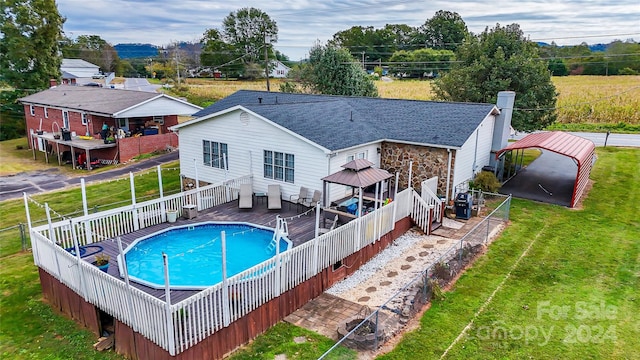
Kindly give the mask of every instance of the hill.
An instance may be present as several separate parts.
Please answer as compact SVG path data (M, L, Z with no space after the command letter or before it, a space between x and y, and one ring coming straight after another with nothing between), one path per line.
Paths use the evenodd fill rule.
M114 47L118 54L119 58L124 59L137 58L150 57L154 57L158 55L158 46L150 44L130 43L126 43L124 44L118 44L114 46Z

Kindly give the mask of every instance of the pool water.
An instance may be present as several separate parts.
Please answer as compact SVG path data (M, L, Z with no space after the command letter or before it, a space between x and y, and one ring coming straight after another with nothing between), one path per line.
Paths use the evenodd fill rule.
M230 277L275 256L277 249L269 247L273 237L273 230L249 224L223 223L202 223L194 225L171 229L136 240L125 252L128 273L131 280L156 288L164 288L164 270L162 252L166 253L168 258L170 287L181 289L202 289L216 284L222 281L222 249L221 232L226 231L226 253L227 277ZM290 242L283 238L280 242L280 253L288 249Z

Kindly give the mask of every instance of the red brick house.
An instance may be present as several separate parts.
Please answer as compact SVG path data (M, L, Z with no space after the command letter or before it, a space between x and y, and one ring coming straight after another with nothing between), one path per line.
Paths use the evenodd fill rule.
M48 162L50 155L56 155L60 165L64 161L69 161L75 166L79 156L104 162L125 162L138 155L178 146L178 136L167 129L178 123L178 115L191 115L202 108L165 94L128 90L61 85L20 99L24 106L29 145L33 150L35 159L37 151L43 152ZM109 131L102 132L105 123ZM87 168L91 167L89 162Z

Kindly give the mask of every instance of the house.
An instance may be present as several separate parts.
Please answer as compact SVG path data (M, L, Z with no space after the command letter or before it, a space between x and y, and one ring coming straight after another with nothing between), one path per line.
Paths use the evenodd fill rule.
M214 183L246 175L253 175L253 190L259 192L266 191L268 184L280 183L284 200L297 193L302 185L310 189L322 189L322 178L341 170L341 166L354 159L363 158L392 173L400 172L399 186L407 187L409 183L409 165L413 164L411 185L418 190L422 180L438 176L437 192L451 200L457 188L463 188L473 176L495 160L495 152L506 147L515 92L500 92L497 105L491 104L441 102L266 92L241 90L194 114L195 119L172 127L179 134L181 172L185 177L203 182ZM352 190L339 185L331 185L325 194L330 202L343 197Z
M177 147L178 137L167 128L178 123L178 115L190 115L202 108L165 94L128 90L60 85L20 99L24 106L29 145L34 151L38 150L44 153L48 162L48 154L56 154L60 164L63 158L75 164L77 157L76 153L86 153L86 158L90 159L95 158L118 162L125 162L140 154ZM113 136L113 142L102 139L106 135ZM109 134L100 133L105 123Z
M76 78L91 78L95 75L100 73L99 66L86 61L81 59L62 59L62 63L60 69L63 74L67 74Z
M291 68L281 62L277 60L270 62L270 69L271 67L270 76L272 78L285 78L288 76L288 72L292 69Z

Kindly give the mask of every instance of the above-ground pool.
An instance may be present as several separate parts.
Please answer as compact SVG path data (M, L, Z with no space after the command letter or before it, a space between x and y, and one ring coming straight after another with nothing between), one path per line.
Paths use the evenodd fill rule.
M276 247L271 244L275 232L268 228L246 223L228 223L206 222L167 229L135 240L124 252L130 280L155 288L164 288L163 251L168 256L170 287L176 289L204 289L222 281L222 249L221 232L226 231L226 259L227 277L230 277L271 258L276 255ZM280 238L280 253L292 247L287 238ZM121 266L120 273L124 274Z

